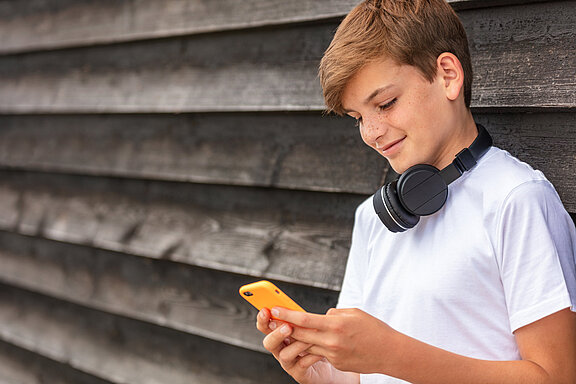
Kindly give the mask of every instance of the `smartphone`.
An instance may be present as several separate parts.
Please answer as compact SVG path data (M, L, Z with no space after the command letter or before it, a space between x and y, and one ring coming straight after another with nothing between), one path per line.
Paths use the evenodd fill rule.
M305 312L305 310L295 302L287 295L272 283L265 280L260 281L245 285L240 287L239 291L242 297L259 310L263 308L271 309L275 307L281 307L297 311Z

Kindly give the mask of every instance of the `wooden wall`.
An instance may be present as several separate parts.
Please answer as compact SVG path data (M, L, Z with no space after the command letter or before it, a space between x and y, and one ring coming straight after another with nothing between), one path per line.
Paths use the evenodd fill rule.
M354 208L390 176L386 162L363 146L351 120L322 116L323 103L316 75L317 64L342 16L353 7L353 0L164 0L27 0L0 0L0 383L200 383L291 383L261 345L261 336L255 329L255 312L236 294L239 286L263 277L275 281L311 311L323 312L336 303L346 261ZM467 29L475 67L475 89L472 105L478 120L491 128L496 143L539 168L554 182L569 212L576 213L576 76L576 9L574 1L452 0Z

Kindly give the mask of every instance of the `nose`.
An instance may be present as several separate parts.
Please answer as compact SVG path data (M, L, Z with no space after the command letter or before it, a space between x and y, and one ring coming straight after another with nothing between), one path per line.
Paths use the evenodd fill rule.
M378 149L384 145L384 141L383 137L387 131L385 123L380 119L376 117L372 116L364 116L361 124L360 125L360 133L363 140L368 146Z

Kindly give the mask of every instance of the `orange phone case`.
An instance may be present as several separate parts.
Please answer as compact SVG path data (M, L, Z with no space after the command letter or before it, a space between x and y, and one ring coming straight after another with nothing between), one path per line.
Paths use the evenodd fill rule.
M282 307L293 310L305 312L305 310L296 303L287 295L272 283L265 280L260 281L245 285L240 287L239 291L242 297L259 310L263 308L271 309L275 307Z

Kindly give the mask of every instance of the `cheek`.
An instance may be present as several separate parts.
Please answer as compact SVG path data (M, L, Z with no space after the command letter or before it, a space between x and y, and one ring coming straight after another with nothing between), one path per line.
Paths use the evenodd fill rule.
M403 109L396 112L392 118L397 126L404 127L405 131L409 134L411 140L415 140L419 145L423 145L432 138L437 125L440 121L437 115L437 105L431 102L431 99L428 94L423 92L419 93L415 93L405 104Z
M386 115L388 121L391 126L401 128L409 131L418 126L424 115L426 115L429 107L426 102L426 97L421 92L413 91L412 92L408 92L403 95L401 100L398 104L397 107L389 111Z

